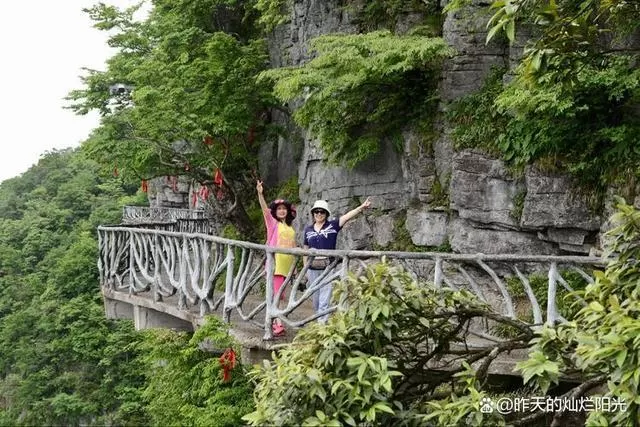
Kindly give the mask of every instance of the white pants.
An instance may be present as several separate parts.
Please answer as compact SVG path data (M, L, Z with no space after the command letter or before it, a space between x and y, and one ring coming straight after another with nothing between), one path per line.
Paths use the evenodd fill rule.
M328 282L313 294L313 307L316 313L321 312L327 309L331 306L332 284ZM317 278L322 274L324 270L315 270L309 269L307 272L307 276L308 282L307 287L312 287L315 283ZM328 314L318 318L318 322L325 324L328 320Z

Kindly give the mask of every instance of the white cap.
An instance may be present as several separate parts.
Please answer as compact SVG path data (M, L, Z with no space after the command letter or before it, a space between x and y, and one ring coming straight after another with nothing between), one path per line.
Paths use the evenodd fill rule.
M312 212L316 209L322 209L326 211L327 213L327 217L330 217L331 213L328 203L324 200L316 200L312 208L311 207L311 212Z

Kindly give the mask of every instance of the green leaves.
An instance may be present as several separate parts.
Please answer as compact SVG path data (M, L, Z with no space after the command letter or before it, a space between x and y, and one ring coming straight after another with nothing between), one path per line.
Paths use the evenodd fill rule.
M260 74L260 81L274 82L274 95L283 102L300 101L303 105L295 111L294 118L300 126L308 127L320 140L322 146L332 161L352 166L374 154L385 139L391 138L407 126L425 119L435 111L435 91L439 66L442 60L453 53L442 39L413 36L397 36L385 31L353 35L330 35L318 37L311 42L311 47L318 55L301 68L285 68L269 70Z
M424 425L428 417L438 420L438 424L451 425L469 416L482 421L501 417L479 415L480 400L484 395L480 392L475 370L467 362L448 366L447 375L430 370L433 363L449 357L447 351L459 338L456 333L465 328L466 309L481 314L486 307L468 293L436 288L428 284L418 284L402 269L383 262L368 267L362 276L350 277L335 285L335 299L346 302L347 310L333 314L326 326L308 325L299 332L291 345L280 350L272 363L266 362L251 374L257 383L255 395L256 410L242 419L253 425L273 424L294 425L302 420L309 425L327 424L358 425L369 423L377 425L402 423ZM443 390L451 387L451 397L442 411L435 410Z
M535 346L528 360L519 364L519 368L523 374L525 382L534 382L544 393L552 384L557 383L559 374L580 372L583 378L608 387L595 395L626 401L628 407L627 411L590 413L587 425L623 425L635 422L640 415L640 410L636 400L640 389L640 359L637 355L640 350L640 322L637 317L640 310L640 297L638 293L637 264L635 254L638 250L640 233L637 210L618 199L618 209L611 219L614 226L607 234L605 241L608 253L615 252L616 257L609 263L605 271L595 273L595 282L587 287L584 293L586 305L575 315L573 323L552 328L544 327L534 341Z
M534 351L529 354L529 359L517 364L518 368L523 373L523 381L526 385L530 381L535 378L535 381L543 395L545 395L552 384L557 385L559 381L559 367L558 363L552 361L547 358L543 352L539 351Z
M579 71L572 73L570 82L559 83L553 76L547 75L548 79L532 85L522 74L504 87L499 70L488 79L483 89L456 102L449 111L448 118L454 126L453 135L457 148L480 147L492 154L498 155L518 170L529 164L538 165L541 169L567 172L576 178L575 182L597 201L603 194L607 185L621 183L620 177L640 173L637 166L640 162L635 135L640 128L640 119L632 111L640 93L640 72L634 65L635 58L620 55L603 58L582 65Z
M103 223L121 215L120 201L129 194L121 182L112 178L103 181L97 177L98 166L76 149L46 153L38 164L19 177L3 182L0 188L0 199L10 202L13 209L2 210L7 217L0 218L0 264L5 274L0 280L0 372L0 400L6 403L0 411L0 419L7 425L28 424L35 425L80 424L89 419L106 424L143 424L147 422L138 392L143 376L137 358L137 346L140 340L130 323L114 323L105 319L103 303L98 293L95 232L93 221Z
M242 15L244 6L238 2L215 0L164 0L156 4L145 21L136 22L130 13L99 5L90 11L99 28L118 30L109 40L119 50L109 61L105 72L92 71L84 78L85 88L71 92L69 99L74 102L70 108L81 114L97 108L103 115L102 123L86 144L88 152L101 162L112 165L117 162L121 175L144 179L165 175L191 174L199 182L211 182L213 169L224 168L225 176L230 181L241 180L254 166L259 144L253 141L264 137L266 128L261 115L272 102L270 87L256 84L255 75L264 69L268 59L264 41L239 38L244 29L235 27L234 15ZM132 93L110 94L109 86L122 82L133 88ZM226 27L234 36L215 27L222 24L216 18L218 13L226 13ZM203 145L202 139L210 137L217 144Z

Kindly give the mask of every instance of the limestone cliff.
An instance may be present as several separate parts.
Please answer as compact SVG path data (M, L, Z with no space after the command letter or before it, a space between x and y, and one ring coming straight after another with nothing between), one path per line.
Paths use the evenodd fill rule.
M438 120L439 137L433 142L424 145L421 136L408 128L404 134L404 152L400 153L387 146L375 157L351 170L328 164L316 141L302 129L298 131L304 141L297 169L301 200L299 230L310 220L309 208L316 198L327 199L336 214L343 213L367 196L371 196L375 209L351 223L342 234L340 246L354 248L383 248L399 236L408 234L414 245L436 247L449 246L455 252L514 253L558 253L587 254L597 245L602 218L589 210L585 197L571 193L569 177L547 175L529 167L523 176L513 177L501 161L475 150L454 151L446 122ZM522 40L512 46L496 42L486 45L487 2L475 0L468 7L446 16L442 26L442 36L458 53L445 64L440 84L440 95L443 107L450 101L479 89L494 66L512 67L521 51ZM351 33L359 31L350 13L337 0L295 0L290 11L290 20L275 31L270 40L271 66L298 65L310 60L306 44L314 37L334 32ZM299 153L285 148L289 141L279 141L278 147L269 151L277 156L265 156L263 160L278 165L278 178L287 178L292 172L290 167ZM421 21L419 14L409 13L399 21L397 30Z
M351 170L331 164L310 133L299 128L283 113L273 112L273 118L288 130L288 136L265 144L261 153L261 176L271 185L298 176L301 202L296 228L300 231L310 221L309 208L319 198L328 200L335 215L341 215L370 195L374 208L365 216L360 216L346 227L340 238L339 247L384 249L399 239L410 240L413 245L445 249L468 253L481 252L486 253L587 254L599 245L603 216L590 210L584 196L572 193L568 176L546 174L529 166L521 176L514 177L502 161L477 150L454 151L449 125L441 118L436 119L437 136L428 141L413 129L406 129L403 135L404 143L402 152L387 145L374 157ZM442 113L449 102L479 89L494 66L512 68L520 55L526 34L523 30L512 47L503 42L486 43L487 1L473 0L469 6L445 16L440 29L442 38L458 52L444 66L439 87ZM271 67L302 65L310 59L307 42L320 35L334 33L357 33L359 29L354 11L337 0L293 0L289 6L289 21L275 29L268 39ZM425 18L420 12L409 11L398 19L395 30L402 33ZM189 203L189 189L185 189L182 197L186 207Z

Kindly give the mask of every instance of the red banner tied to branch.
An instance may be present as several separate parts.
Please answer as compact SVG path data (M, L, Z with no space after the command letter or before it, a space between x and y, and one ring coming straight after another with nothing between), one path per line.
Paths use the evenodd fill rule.
M144 193L147 193L148 191L148 184L147 180L142 180L141 183L141 188Z

